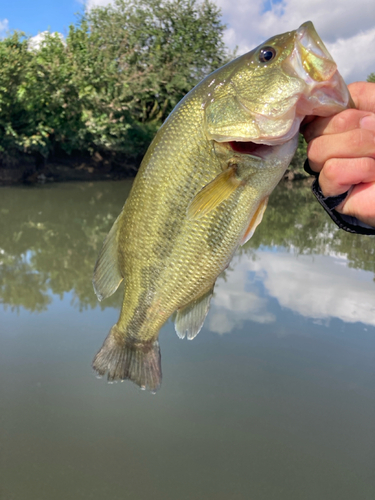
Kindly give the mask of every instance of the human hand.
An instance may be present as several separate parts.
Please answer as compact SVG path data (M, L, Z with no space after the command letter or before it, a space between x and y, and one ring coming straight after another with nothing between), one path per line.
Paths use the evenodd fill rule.
M309 123L302 127L302 132L308 144L308 158L311 169L319 173L319 184L324 197L336 196L345 192L352 188L347 197L335 210L341 214L353 216L371 226L375 227L375 83L358 82L347 86L356 105L357 109L349 109L330 117L316 117Z

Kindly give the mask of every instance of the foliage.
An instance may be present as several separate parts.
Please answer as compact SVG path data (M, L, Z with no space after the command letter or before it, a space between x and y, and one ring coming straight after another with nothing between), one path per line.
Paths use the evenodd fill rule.
M300 133L299 135L298 146L295 154L289 167L290 170L294 172L298 170L298 171L302 171L303 166L305 161L307 157L307 144L304 138Z
M367 82L375 83L375 73L370 73L372 74L368 75L367 80Z
M116 154L136 158L143 154L155 132L180 99L202 78L226 62L228 57L223 42L224 25L220 21L220 10L209 0L199 2L192 0L116 0L113 5L95 8L80 18L76 26L71 25L65 43L59 36L47 33L39 48L33 48L23 33L16 33L0 42L0 150L10 155L22 152L44 157L75 152L106 155Z

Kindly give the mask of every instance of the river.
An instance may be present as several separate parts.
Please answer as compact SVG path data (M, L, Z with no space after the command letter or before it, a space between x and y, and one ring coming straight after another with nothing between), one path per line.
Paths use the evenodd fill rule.
M238 253L225 273L219 278L205 325L194 341L179 340L170 321L163 328L159 337L162 355L163 384L155 396L128 382L109 385L105 379L97 379L90 364L113 323L117 321L122 298L122 290L99 304L91 286L92 269L103 240L130 190L131 181L115 182L75 183L0 188L0 500L130 500L373 500L375 496L375 250L374 237L352 235L337 229L313 198L307 187L280 185L272 195L264 219L251 240Z

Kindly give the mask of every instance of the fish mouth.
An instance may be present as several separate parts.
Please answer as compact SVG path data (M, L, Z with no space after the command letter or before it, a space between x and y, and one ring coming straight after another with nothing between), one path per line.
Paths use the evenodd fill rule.
M230 141L227 143L231 149L235 152L257 158L263 159L273 150L274 146L263 144L256 143L251 141Z
M299 97L297 104L296 114L303 116L307 115L322 116L329 116L344 110L351 104L351 97L343 79L337 70L337 66L324 44L317 33L312 23L309 21L300 26L295 33L295 45L292 54L281 64L286 73L293 75L305 83L305 89Z

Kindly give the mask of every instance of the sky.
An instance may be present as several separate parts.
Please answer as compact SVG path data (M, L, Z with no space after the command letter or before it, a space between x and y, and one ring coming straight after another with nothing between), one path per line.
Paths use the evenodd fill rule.
M238 47L237 55L247 52L273 35L295 29L305 21L311 20L337 64L340 72L347 83L359 80L365 80L369 74L375 72L375 0L235 0L214 0L222 10L223 21L227 26L225 41L230 48ZM76 13L97 5L104 5L111 0L71 0L0 0L2 4L0 10L0 37L5 36L8 30L21 30L32 36L49 29L66 35L69 25L76 22Z

